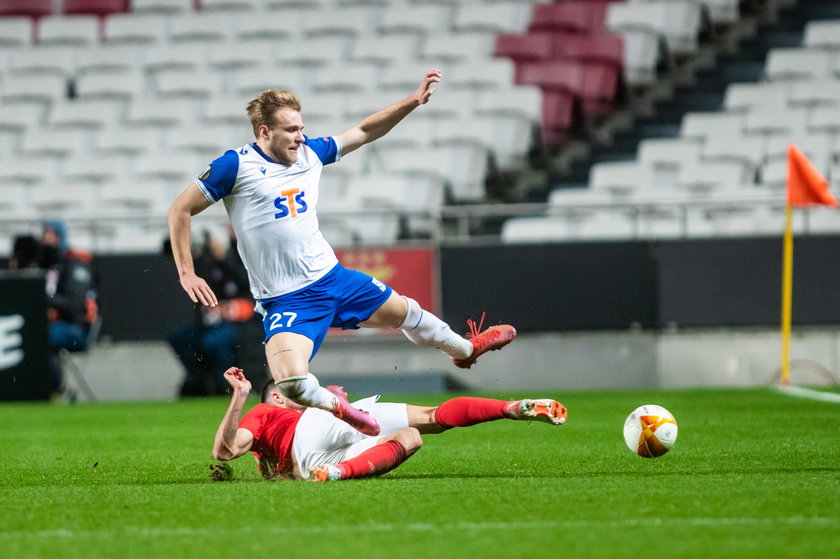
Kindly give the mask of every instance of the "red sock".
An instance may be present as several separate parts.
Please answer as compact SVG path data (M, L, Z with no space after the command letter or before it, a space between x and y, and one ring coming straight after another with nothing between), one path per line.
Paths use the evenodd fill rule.
M470 397L458 397L442 403L435 412L435 421L446 428L471 426L480 423L505 418L504 408L509 402L500 400Z
M391 440L384 443L379 444L363 452L355 457L337 464L337 466L341 472L341 479L349 479L371 477L383 474L397 467L407 459L406 449L398 440Z

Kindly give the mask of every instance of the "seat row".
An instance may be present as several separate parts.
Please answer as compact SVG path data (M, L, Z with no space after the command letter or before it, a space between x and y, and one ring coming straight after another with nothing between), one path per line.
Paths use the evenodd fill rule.
M31 46L37 30L37 44L96 44L100 43L171 44L200 41L211 42L263 38L313 40L327 36L400 35L434 33L446 30L462 33L490 33L523 31L531 18L531 3L511 1L507 2L450 4L401 4L378 6L354 4L333 9L303 10L292 8L256 13L196 12L169 14L127 12L108 15L101 21L94 16L48 16L36 23L25 17L2 18L0 28L5 46Z

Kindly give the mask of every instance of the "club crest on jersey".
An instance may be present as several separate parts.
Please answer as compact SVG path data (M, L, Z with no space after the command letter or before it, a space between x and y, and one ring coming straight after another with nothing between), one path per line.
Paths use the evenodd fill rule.
M206 169L198 178L203 181L208 179L209 178L211 174L211 170L212 170L210 166L209 165Z

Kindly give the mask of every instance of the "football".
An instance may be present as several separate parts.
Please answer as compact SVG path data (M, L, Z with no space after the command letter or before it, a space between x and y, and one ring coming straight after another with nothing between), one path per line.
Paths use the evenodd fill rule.
M666 408L656 405L643 405L634 410L627 418L624 425L624 437L627 447L633 452L645 458L656 458L668 452L676 441L678 430L674 417Z

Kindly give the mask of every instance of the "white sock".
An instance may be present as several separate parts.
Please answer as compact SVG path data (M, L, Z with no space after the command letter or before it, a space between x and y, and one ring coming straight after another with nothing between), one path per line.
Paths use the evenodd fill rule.
M328 410L334 410L334 400L335 396L324 388L320 386L318 379L310 373L304 376L289 377L275 382L278 388L283 395L298 404L308 407L313 407Z
M473 348L472 344L466 339L452 331L448 324L447 324L431 313L422 309L416 301L408 297L403 297L408 305L408 311L405 319L400 328L403 332L413 343L423 346L436 347L454 359L466 359L472 354Z

